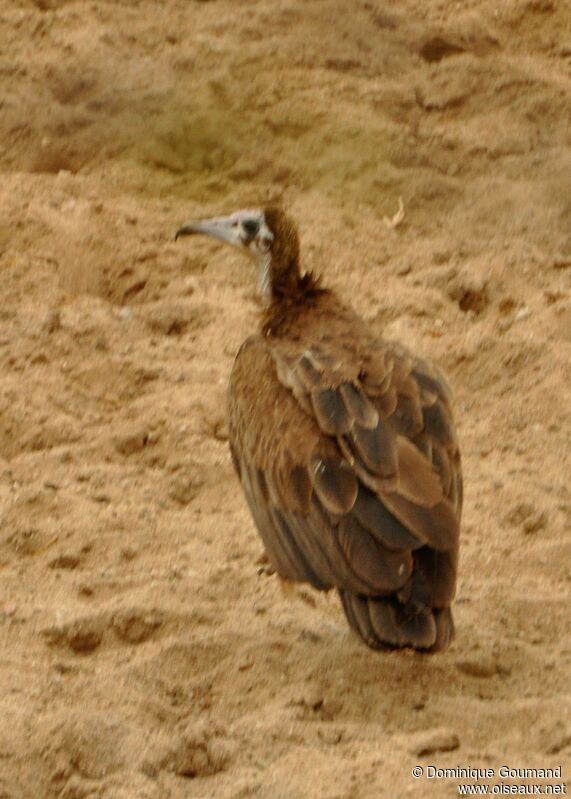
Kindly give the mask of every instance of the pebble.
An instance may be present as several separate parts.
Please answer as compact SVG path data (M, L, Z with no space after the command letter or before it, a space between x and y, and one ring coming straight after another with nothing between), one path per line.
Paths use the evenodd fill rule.
M537 511L524 521L522 527L524 533L531 534L538 532L546 527L547 523L547 514L542 511Z
M197 472L178 476L171 481L168 492L170 498L181 505L186 505L193 501L198 495L204 483L204 478Z
M457 734L453 731L447 728L442 727L429 730L413 735L409 741L409 751L416 756L425 756L440 752L452 751L458 749L460 745L460 740Z
M91 495L90 494L90 498L94 501L101 504L109 504L111 501L111 496L104 492L98 492Z
M145 773L156 773L162 770L173 772L180 776L191 778L212 776L223 771L227 768L234 756L234 746L227 738L224 730L218 725L207 724L199 722L190 722L187 726L177 731L173 744L166 744L165 748L157 747L156 751L150 750L145 759L144 768Z
M224 442L228 440L229 436L229 432L227 420L224 418L218 420L214 422L212 429L212 434L214 438L218 441Z
M132 561L137 557L139 553L139 549L137 547L129 546L124 546L121 551L121 556L124 560L128 561Z
M326 726L318 728L317 732L318 738L326 744L332 746L339 744L343 738L343 730L344 729Z
M526 319L531 316L531 309L527 306L523 306L525 307L520 308L515 315L515 321L522 321Z
M133 311L129 306L124 306L119 309L118 313L118 317L123 321L129 321L133 319L134 315Z
M137 429L125 432L114 437L114 445L116 450L121 454L127 456L134 454L143 450L148 442L149 435L147 429Z
M561 727L554 729L550 734L545 736L544 749L545 753L549 755L557 755L565 749L571 746L571 729L567 728L567 729L561 725Z
M186 305L173 305L161 304L147 310L145 314L146 321L151 331L169 336L178 336L184 334L190 327L202 327L204 312L196 308L191 308Z
M73 570L77 568L80 563L80 558L77 554L67 553L62 553L49 562L49 567L52 569L56 569Z
M162 620L151 613L142 613L136 609L131 611L122 611L117 614L113 621L113 628L119 639L127 643L134 644L138 644L149 639L153 634L162 624Z
M495 676L498 672L498 663L492 658L482 655L458 661L454 664L460 672L473 677L482 678L489 678Z
M92 478L94 473L88 470L83 470L77 473L76 480L79 482L89 482Z
M48 334L51 334L61 329L61 313L59 309L51 309L46 315L42 324L42 331Z

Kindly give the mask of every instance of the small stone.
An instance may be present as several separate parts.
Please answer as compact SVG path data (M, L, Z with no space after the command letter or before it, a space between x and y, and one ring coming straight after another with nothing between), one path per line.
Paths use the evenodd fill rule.
M303 642L308 642L314 644L320 643L322 640L322 636L317 632L313 630L307 628L303 628L300 632L297 639Z
M134 314L131 308L127 306L124 306L119 309L118 314L119 318L123 321L129 321L133 319Z
M127 456L134 454L143 450L147 444L149 436L147 430L143 429L135 429L115 436L114 441L115 449L121 454Z
M504 315L508 314L512 312L516 306L516 301L510 296L505 296L499 301L498 308L500 314Z
M571 744L571 730L560 727L553 730L545 736L544 747L545 753L549 755L556 755L568 748Z
M204 477L194 470L193 472L178 476L173 479L169 487L169 497L180 505L186 505L193 501L198 495L204 483Z
M148 309L145 314L147 323L150 329L156 333L161 333L167 336L180 336L188 330L201 326L201 310L187 305L171 305L162 303Z
M495 676L498 672L498 665L495 660L484 655L458 661L454 664L460 672L473 677L482 678L489 678Z
M183 283L182 292L181 292L183 296L192 296L197 290L199 286L198 280L193 277L187 277Z
M453 252L447 249L438 250L433 253L432 258L433 263L437 265L442 265L447 263L451 260Z
M316 711L320 709L324 702L324 695L322 690L315 686L308 686L303 692L303 693L292 700L291 704L309 710Z
M507 318L506 319L502 319L497 323L497 328L500 333L504 333L508 331L512 327L513 321Z
M523 532L527 534L533 534L545 528L547 524L547 514L542 511L536 511L525 520L522 525Z
M425 756L440 752L452 751L458 749L460 745L459 735L447 728L436 728L420 733L413 736L409 743L409 751L416 756Z
M91 495L91 499L96 502L102 504L109 504L111 501L111 496L104 492L97 492Z
M448 296L458 304L459 308L471 318L478 316L485 310L489 303L488 279L484 276L473 275L467 272L459 274L453 274L449 280L447 290ZM473 317L469 316L473 313Z
M233 755L233 748L219 729L212 729L205 724L198 722L191 722L182 732L178 743L171 751L168 757L169 764L176 775L190 778L211 776L226 769Z
M527 306L523 306L525 307L520 308L515 315L515 321L523 321L531 316L531 309Z
M228 440L229 436L228 424L225 417L212 418L214 419L207 420L207 426L212 437L218 441L225 442Z
M158 249L150 247L144 250L137 254L135 258L137 262L143 263L150 260L156 259L158 256Z
M57 661L52 665L55 671L60 674L69 674L77 672L77 667L71 663L66 662L62 661Z
M135 644L141 643L149 639L153 634L162 624L162 620L150 614L143 614L136 610L131 611L125 611L118 613L113 622L113 627L115 632L120 639L128 643Z
M86 653L91 652L101 645L102 637L102 632L95 630L84 630L80 629L69 637L69 645L72 650L79 653Z
M77 554L67 553L62 553L49 562L49 567L53 569L75 570L80 563L80 558Z
M45 333L51 334L61 329L61 314L59 309L51 309L47 314L45 318L43 323L42 328Z
M340 743L343 737L343 730L338 728L327 726L319 727L317 733L320 740L326 744L332 746L334 746Z
M139 553L139 548L130 546L124 546L121 551L121 557L126 561L131 561L135 559Z

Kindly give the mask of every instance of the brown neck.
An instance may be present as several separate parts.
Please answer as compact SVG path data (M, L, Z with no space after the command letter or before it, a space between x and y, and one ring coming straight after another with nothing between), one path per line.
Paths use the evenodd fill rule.
M267 225L274 235L270 253L271 259L269 269L269 283L271 301L293 297L298 294L300 286L299 251L299 239L295 226L280 208L270 207L264 210L264 216Z
M318 279L311 274L301 276L299 262L299 240L297 230L292 221L278 208L271 207L264 209L266 223L274 235L270 252L271 260L269 266L269 302L264 315L263 327L267 334L276 332L282 328L288 314L292 313L295 306L299 307L312 303L312 297L321 292Z
M301 285L301 281L297 253L294 257L289 251L281 252L277 251L272 253L269 269L269 279L271 295L271 301L278 301L296 297L300 293Z
M319 286L319 278L310 273L297 278L297 285L293 291L288 290L285 294L274 294L270 303L265 307L261 321L261 328L265 335L279 337L287 334L296 324L300 314L304 314L318 307L320 298L331 293L330 291Z

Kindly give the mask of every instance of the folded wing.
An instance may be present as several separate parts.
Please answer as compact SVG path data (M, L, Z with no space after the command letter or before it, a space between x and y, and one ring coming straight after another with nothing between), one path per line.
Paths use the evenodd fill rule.
M303 346L253 337L238 354L230 386L230 427L233 456L253 517L275 568L285 578L308 582L319 589L338 588L349 623L372 646L411 646L427 650L445 647L453 633L449 606L454 595L462 495L460 459L450 407L450 388L437 369L396 344L374 340L335 346L326 334ZM250 380L253 369L258 373L257 381Z

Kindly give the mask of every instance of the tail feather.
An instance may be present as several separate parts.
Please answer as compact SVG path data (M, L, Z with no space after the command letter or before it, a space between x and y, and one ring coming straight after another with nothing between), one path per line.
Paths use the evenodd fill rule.
M450 607L439 609L422 608L408 603L404 605L396 596L380 598L360 596L344 590L339 590L341 602L350 627L373 649L389 649L409 647L424 652L435 652L445 650L454 638L454 626Z

